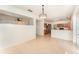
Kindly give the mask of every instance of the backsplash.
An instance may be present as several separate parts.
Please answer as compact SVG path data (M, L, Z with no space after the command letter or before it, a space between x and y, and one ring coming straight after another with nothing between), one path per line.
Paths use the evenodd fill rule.
M12 24L25 25L33 25L33 19L31 18L18 18L22 20L23 21L17 21L17 17L10 16L2 14L0 14L0 24Z

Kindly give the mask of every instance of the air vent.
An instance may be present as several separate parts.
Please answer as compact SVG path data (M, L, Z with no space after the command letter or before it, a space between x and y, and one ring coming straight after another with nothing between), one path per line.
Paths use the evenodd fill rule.
M26 11L32 12L34 12L30 9L29 9Z

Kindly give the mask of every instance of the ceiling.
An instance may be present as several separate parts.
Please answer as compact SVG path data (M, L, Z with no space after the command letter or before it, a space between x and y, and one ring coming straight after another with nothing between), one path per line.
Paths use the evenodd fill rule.
M58 17L64 17L71 16L74 10L75 6L71 5L45 5L44 10L45 8L45 13L47 14L47 18L50 19L52 19ZM30 9L34 12L32 12L38 19L39 14L42 12L41 7L42 9L41 5L16 5L16 7L20 8L27 11L29 9Z

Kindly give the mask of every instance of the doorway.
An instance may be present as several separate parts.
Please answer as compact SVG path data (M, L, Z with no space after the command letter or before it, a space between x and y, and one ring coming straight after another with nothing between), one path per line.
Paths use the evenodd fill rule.
M44 23L44 35L51 35L51 24Z

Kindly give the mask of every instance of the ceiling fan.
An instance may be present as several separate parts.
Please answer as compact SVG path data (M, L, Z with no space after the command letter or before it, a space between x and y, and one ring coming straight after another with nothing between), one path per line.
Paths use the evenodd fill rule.
M44 19L48 18L47 17L47 14L44 13L44 5L42 5L42 12L39 16L39 18Z

